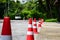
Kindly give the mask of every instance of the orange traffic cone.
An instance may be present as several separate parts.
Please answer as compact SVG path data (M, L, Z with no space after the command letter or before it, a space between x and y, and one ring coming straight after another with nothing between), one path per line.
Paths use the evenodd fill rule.
M29 21L28 27L27 36L26 40L34 40L33 30L32 23L32 18L30 18Z
M41 26L45 25L44 24L44 19L41 19Z
M41 18L40 21L41 19L41 23L45 22L43 21L45 20Z
M38 27L41 27L41 22L38 22Z
M41 18L37 19L40 21L38 22L41 22Z
M39 19L40 24L41 22L41 26L43 26L44 22L44 19L40 18Z
M10 19L9 17L4 17L4 19L2 31L1 36L1 40L12 40L12 35L11 30Z
M41 28L42 28L41 23L42 22L38 22L38 32L40 32Z
M34 18L33 27L33 31L36 35L38 32L37 31L37 27L36 18Z

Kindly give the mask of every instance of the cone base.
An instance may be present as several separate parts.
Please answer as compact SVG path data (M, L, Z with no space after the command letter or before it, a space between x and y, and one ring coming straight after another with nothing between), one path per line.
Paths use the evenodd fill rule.
M34 40L34 36L32 35L27 35L27 36L26 40Z
M1 38L1 40L12 40L12 36L8 35L2 35Z

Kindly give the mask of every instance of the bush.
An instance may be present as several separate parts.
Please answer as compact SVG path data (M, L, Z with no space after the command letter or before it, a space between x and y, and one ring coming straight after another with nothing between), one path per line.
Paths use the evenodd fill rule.
M57 19L46 19L45 22L57 22Z
M20 15L23 20L23 18L27 19L31 17L31 15L30 17L31 11L26 10L22 10L21 14Z
M9 18L13 20L14 18L15 20L15 14L13 13L8 13L7 16L11 17Z

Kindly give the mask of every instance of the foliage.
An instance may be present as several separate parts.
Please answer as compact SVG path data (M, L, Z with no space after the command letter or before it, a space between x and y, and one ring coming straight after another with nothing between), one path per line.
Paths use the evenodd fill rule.
M8 5L8 1L7 0L0 0L0 13L2 14L0 16L3 15L2 17L6 15L8 16L10 16L11 19L15 19L16 14L19 14L19 16L21 16L21 19L27 19L31 17L31 18L37 18L38 19L38 18L44 18L45 20L49 18L57 18L57 11L53 1L54 2L55 0L49 0L49 3L47 2L48 0L43 0L43 1L41 0L34 1L35 0L29 1L23 4L21 4L20 1L17 0L16 2L15 1L9 1L9 5ZM3 10L6 11L3 13ZM8 6L9 6L9 9L8 9ZM2 11L2 12L1 12ZM4 15L3 15L4 14Z
M20 13L21 18L23 16L22 20L24 17L26 19L30 17L31 16L28 16L31 12L27 10L22 10L21 15Z
M57 22L57 19L46 19L45 22Z

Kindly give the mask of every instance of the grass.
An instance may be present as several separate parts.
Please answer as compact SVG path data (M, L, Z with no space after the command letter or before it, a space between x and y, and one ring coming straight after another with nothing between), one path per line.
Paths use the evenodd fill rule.
M57 22L57 19L46 19L45 22Z

